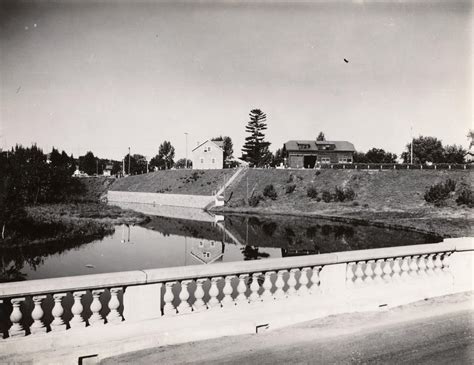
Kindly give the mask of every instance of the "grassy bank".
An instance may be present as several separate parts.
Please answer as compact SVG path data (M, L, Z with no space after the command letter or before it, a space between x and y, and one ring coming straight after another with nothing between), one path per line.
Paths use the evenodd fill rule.
M0 241L0 247L5 249L13 247L43 245L55 245L62 243L67 246L73 246L99 239L114 232L114 224L137 224L145 222L148 218L143 214L113 206L97 203L69 203L67 204L45 204L26 208L27 215L17 224L21 227L3 241Z
M236 171L232 169L208 170L189 170L184 169L180 170L165 170L141 175L131 176L119 179L110 186L110 190L121 191L151 192L156 193L185 194L200 195L210 195L221 187Z
M249 169L244 176L226 190L226 206L217 210L225 212L260 214L283 214L316 217L346 221L354 221L365 224L373 224L386 227L405 228L433 233L445 237L474 236L472 221L473 209L466 206L460 206L455 203L457 190L444 202L443 206L437 207L425 201L424 195L429 186L451 179L455 181L458 190L464 187L472 187L473 178L469 171L398 171L312 170L273 170ZM354 200L342 202L325 202L322 198L323 192L327 191L333 194L336 186L342 188L349 188L355 192ZM273 199L264 196L263 192L266 186L272 184L277 195ZM248 204L247 196L263 196L254 208ZM311 186L316 192L313 197L308 197L308 190Z

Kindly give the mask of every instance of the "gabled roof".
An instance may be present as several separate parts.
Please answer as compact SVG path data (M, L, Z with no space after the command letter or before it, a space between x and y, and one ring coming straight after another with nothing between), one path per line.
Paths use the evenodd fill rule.
M306 151L319 151L318 146L331 145L335 146L334 151L355 151L354 145L347 141L326 141L304 140L290 140L284 144L286 150L297 151L303 150ZM309 145L309 148L300 148L299 145Z
M218 141L206 140L206 141L200 144L191 151L193 151L199 148L208 142L210 142L217 146L219 148L223 151L223 141Z

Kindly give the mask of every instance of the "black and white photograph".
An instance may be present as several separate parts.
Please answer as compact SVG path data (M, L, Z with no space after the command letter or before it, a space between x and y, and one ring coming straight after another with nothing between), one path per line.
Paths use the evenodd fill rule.
M0 364L237 364L461 364L474 364L474 246L473 1L465 0L0 0Z

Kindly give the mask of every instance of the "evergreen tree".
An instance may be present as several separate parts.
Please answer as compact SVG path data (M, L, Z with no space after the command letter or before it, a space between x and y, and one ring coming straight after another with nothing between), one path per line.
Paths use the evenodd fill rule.
M319 141L326 141L325 134L321 131L317 137L316 140Z
M265 141L265 136L263 132L267 129L266 118L266 114L259 109L252 109L249 114L250 120L246 127L246 131L251 135L245 138L246 141L242 149L242 158L254 166L260 167L263 166L271 161L271 154L269 150L270 142Z

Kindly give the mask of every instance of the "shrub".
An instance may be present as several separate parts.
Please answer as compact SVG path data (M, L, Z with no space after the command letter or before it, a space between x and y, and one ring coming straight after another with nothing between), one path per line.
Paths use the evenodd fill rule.
M248 200L248 205L252 207L256 207L263 198L261 195L252 195Z
M450 192L456 191L455 190L456 186L456 182L455 181L451 179L447 179L445 183L445 189L446 189Z
M344 191L343 189L336 186L335 189L334 200L336 201L343 202L345 200L345 196Z
M464 187L460 192L458 198L457 196L456 202L459 206L464 204L468 206L469 207L474 207L474 195L472 190L468 187Z
M317 189L313 186L312 185L307 188L307 196L313 199L314 198L316 198L318 194Z
M324 190L322 193L322 200L327 203L331 202L332 198L332 194L327 190Z
M424 197L425 201L429 203L433 203L437 205L441 204L444 200L448 198L451 192L455 191L456 182L448 178L445 183L438 183L432 186L425 192Z
M269 199L275 200L277 197L277 193L273 185L271 184L267 185L266 185L263 191L263 195L266 197L271 198Z
M290 184L286 185L286 191L285 189L286 194L288 194L293 193L296 188L296 185L294 184Z
M346 201L350 201L354 200L356 194L352 188L348 187L349 188L344 189L344 193L345 199Z
M334 197L335 201L339 201L341 202L348 201L352 201L355 197L355 193L353 189L349 187L344 189L336 186L335 188L335 192Z

